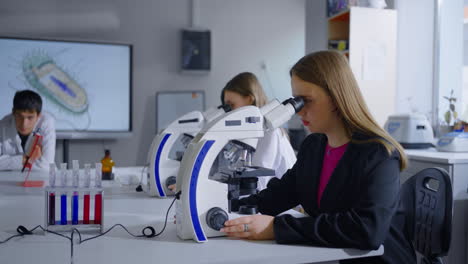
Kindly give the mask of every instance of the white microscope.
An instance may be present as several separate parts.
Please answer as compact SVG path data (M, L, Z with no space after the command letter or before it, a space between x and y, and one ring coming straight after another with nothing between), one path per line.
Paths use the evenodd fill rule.
M303 101L301 97L295 97L280 103L275 99L260 109L254 106L245 106L227 113L213 121L203 128L190 143L182 160L177 182L177 190L181 191L180 198L176 202L177 235L182 239L193 239L198 242L206 242L208 237L215 237L225 235L220 231L226 220L236 218L242 215L257 213L257 208L250 206L240 206L239 200L240 196L256 193L258 177L276 175L274 170L251 165L251 156L255 149L259 138L263 137L265 131L279 127L287 121L303 107Z
M192 111L180 117L173 122L153 139L152 143L147 156L148 171L147 176L147 189L146 191L149 195L163 198L175 194L167 187L176 183L176 178L180 165L181 160L185 150L195 134L202 129L204 125L220 116L231 109L227 106L223 105L216 108L211 108L204 112L196 111Z

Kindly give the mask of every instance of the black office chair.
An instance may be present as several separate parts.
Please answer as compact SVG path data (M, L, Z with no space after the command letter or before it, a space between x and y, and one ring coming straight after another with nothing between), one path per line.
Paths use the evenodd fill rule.
M447 255L450 247L452 224L452 209L453 205L452 186L448 173L444 169L438 168L427 168L414 175L405 182L402 186L401 200L405 209L406 219L406 233L409 239L411 240L416 251L422 255L421 263L428 264L443 264L442 257Z

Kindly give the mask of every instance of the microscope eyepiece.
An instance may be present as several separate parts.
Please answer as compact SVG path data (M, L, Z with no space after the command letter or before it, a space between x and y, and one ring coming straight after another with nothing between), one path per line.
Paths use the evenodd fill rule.
M223 104L219 106L216 108L220 109L222 108L226 113L231 111L232 110L230 106L227 104Z
M302 97L301 96L297 96L297 97L290 98L282 102L283 105L291 104L295 110L296 113L300 111L304 105L304 102Z

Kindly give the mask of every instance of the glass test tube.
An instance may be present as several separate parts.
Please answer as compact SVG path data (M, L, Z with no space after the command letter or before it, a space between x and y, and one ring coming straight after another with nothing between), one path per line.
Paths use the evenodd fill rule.
M60 168L60 173L61 187L66 187L67 185L67 163L61 163Z
M78 192L75 191L73 194L72 199L72 223L73 225L77 225L79 223L78 219L79 203L79 199Z
M77 226L78 222L79 200L78 191L74 190L73 192L72 201L72 224ZM72 185L75 189L79 187L79 165L78 160L73 160L72 163Z
M90 211L90 192L86 191L84 195L83 215L83 224L89 224L90 222L89 223L90 217L89 219ZM90 187L91 173L90 168L91 170L91 164L84 164L84 185L85 189Z
M60 224L63 225L67 225L67 195L66 191L63 191L61 195L61 219ZM67 163L62 163L61 166L60 170L61 184L62 187L66 187L67 185Z
M48 224L51 225L55 225L55 192L50 190L48 200L49 198L48 209ZM55 163L50 163L49 170L49 185L50 189L55 187L56 173Z
M102 164L100 163L95 163L95 187L100 188L102 187Z
M102 193L103 192L99 191L95 194L94 223L95 224L101 224L102 208ZM97 188L101 188L102 178L102 164L100 163L96 163L95 166L95 187Z
M78 160L73 160L72 163L72 186L76 188L79 187L79 164Z

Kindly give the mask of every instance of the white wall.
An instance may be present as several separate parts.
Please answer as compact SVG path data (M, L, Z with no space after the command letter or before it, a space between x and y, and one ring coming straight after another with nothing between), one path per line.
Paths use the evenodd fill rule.
M397 85L396 106L397 112L402 113L417 111L425 114L430 118L432 105L433 71L433 46L434 16L434 1L420 0L399 0L395 2L398 15L397 65Z
M429 1L423 0L400 0L395 4L398 11L398 27L397 90L397 109L399 113L416 111L424 113L431 119L433 106L434 73L438 73L438 83L436 79L438 103L438 114L439 122L443 119L443 115L448 109L448 102L442 96L450 96L450 91L454 89L454 96L458 98L456 109L461 113L461 106L460 101L462 90L463 38L463 26L462 22L463 12L463 0L444 0L441 12L439 57L434 59L434 22L435 16L434 11L436 0ZM439 62L434 72L433 64Z
M439 121L445 123L444 119L444 115L449 109L449 104L448 100L442 98L445 96L450 97L451 91L454 91L453 96L458 99L455 105L455 110L460 114L462 114L463 69L463 0L444 0L441 10L440 50L439 69L439 81L438 85L439 89L439 107L438 111Z
M199 22L201 27L211 28L213 37L212 46L213 55L211 77L204 79L206 87L211 87L207 95L207 106L213 106L220 103L220 92L228 80L238 73L244 71L251 71L257 75L269 98L275 97L282 100L291 96L289 70L298 59L304 56L305 44L305 2L300 0L289 1L285 0L238 0L234 1L202 0L200 4L200 17ZM262 68L263 62L266 68Z
M327 6L327 2L325 1L308 0L306 3L306 53L311 53L316 51L325 50L328 48L328 27Z
M298 59L304 55L305 45L305 0L241 0L231 1L199 0L199 24L212 30L212 71L207 75L194 76L179 74L180 52L180 29L190 25L191 11L191 1L139 0L132 1L122 0L82 0L78 1L64 0L2 0L0 7L0 35L98 41L130 43L134 45L133 86L133 137L126 139L99 141L80 140L70 142L70 159L77 159L83 162L94 162L103 157L103 148L110 148L117 166L143 165L150 144L155 132L155 95L157 91L170 90L204 90L207 96L207 106L219 104L219 91L232 76L242 71L251 71L259 75L260 80L268 92L267 77L260 68L261 62L265 60L274 92L277 97L284 98L290 95L290 88L287 70ZM61 142L57 146L56 162L62 160ZM1 102L10 103L11 98L1 98Z

